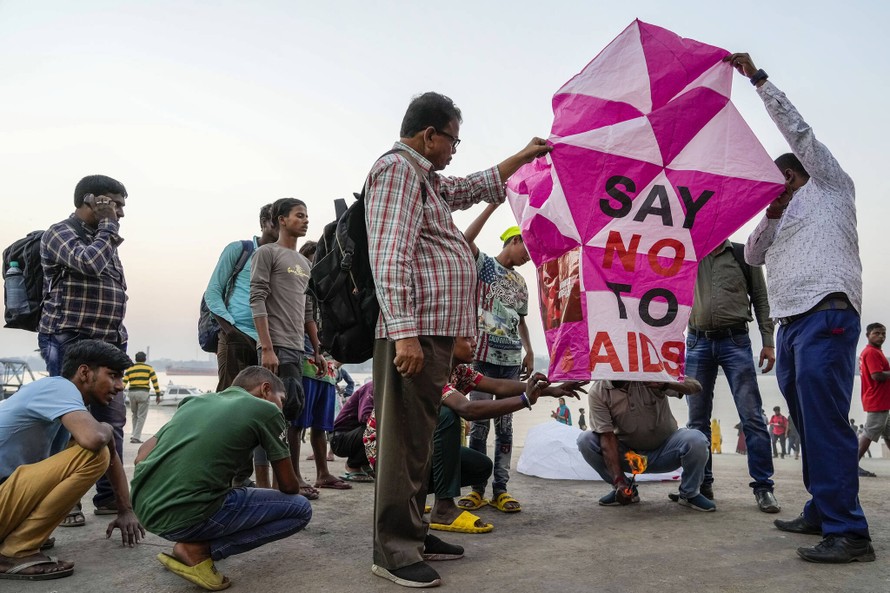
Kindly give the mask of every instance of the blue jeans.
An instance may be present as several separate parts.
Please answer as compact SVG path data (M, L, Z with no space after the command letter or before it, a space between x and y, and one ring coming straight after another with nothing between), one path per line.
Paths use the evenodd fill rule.
M190 527L161 534L163 538L175 542L209 542L211 557L214 561L245 552L291 535L303 529L310 520L312 513L311 506L306 498L298 494L286 494L277 490L239 487L232 490L227 494L221 508L208 519Z
M63 332L59 334L38 334L38 344L41 356L45 361L49 376L60 376L66 348L71 344L90 337L74 332ZM105 422L112 426L114 436L115 448L123 464L123 441L124 427L126 423L126 408L124 391L117 393L109 406L95 405L90 406L91 415L99 422ZM96 495L92 498L95 506L104 506L115 503L115 495L109 480L104 476L96 483ZM126 344L112 344L122 351L126 353ZM57 450L57 442L52 450Z
M854 309L848 308L814 312L779 328L777 342L777 380L800 438L804 485L811 496L804 508L804 518L811 524L821 526L823 535L839 535L869 538L868 524L858 498L858 446L856 436L848 422L856 361L856 348L860 331L860 318Z
M685 397L689 410L688 427L701 431L710 443L714 390L718 368L723 368L742 426L746 442L749 473L753 481L749 485L755 491L772 491L774 483L771 478L774 472L774 468L770 450L770 437L761 413L762 401L757 381L757 370L754 364L751 342L748 335L740 335L712 340L707 338L688 335L686 343L686 375L700 381L703 390L698 394ZM712 458L709 454L703 483L709 485L713 483Z
M679 490L680 495L687 499L696 496L699 492L710 451L710 442L700 431L689 429L679 429L664 442L659 448L647 451L635 450L647 458L647 473L670 472L683 467ZM603 456L599 434L591 431L581 433L577 440L578 448L585 460L607 483L612 484L615 477L609 471ZM630 449L618 440L618 454L622 469L627 473L631 473L631 469L623 455Z
M495 437L494 464L492 489L495 496L506 491L512 457L512 445L513 439L512 414L507 414L494 419L495 431ZM469 434L469 448L487 456L487 440L490 428L490 419L473 421ZM506 366L477 361L473 366L479 372L488 377L518 380L520 372L520 366ZM490 400L495 397L491 394L475 391L469 394L470 401L485 400ZM487 482L473 485L474 491L484 494Z

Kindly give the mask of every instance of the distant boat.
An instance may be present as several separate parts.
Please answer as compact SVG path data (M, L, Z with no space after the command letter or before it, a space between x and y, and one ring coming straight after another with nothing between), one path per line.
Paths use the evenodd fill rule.
M166 367L165 371L167 375L181 375L204 376L213 376L217 375L217 368L216 364L212 362L206 363L199 363L175 365L171 365Z

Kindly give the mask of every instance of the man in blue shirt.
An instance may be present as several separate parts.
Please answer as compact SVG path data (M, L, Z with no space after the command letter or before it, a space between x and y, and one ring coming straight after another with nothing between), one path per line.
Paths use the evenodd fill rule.
M104 473L114 489L118 515L108 526L107 536L120 527L124 545L134 546L145 533L132 510L126 475L115 447L112 425L96 421L86 407L108 406L123 388L122 374L133 362L117 347L98 340L80 340L68 346L61 367L61 376L45 378L26 385L0 406L0 579L39 580L65 577L73 573L73 562L53 560L40 552L40 548L72 507Z
M216 391L220 392L228 388L240 371L249 366L257 365L257 342L258 338L249 303L251 264L253 253L259 246L277 241L279 228L274 223L271 212L272 204L267 204L261 208L259 218L262 235L253 237L253 249L243 267L231 283L232 275L243 250L243 241L233 241L225 247L213 272L204 295L207 306L220 326L217 353L219 382Z

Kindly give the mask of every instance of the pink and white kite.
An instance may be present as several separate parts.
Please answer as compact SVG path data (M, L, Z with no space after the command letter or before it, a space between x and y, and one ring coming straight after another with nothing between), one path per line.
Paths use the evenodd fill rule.
M589 379L674 380L683 377L685 354L683 335L691 310L697 263L783 191L783 177L730 100L733 69L721 60L730 52L680 37L671 32L636 20L553 97L554 120L550 138L553 150L547 157L525 166L508 181L508 197L538 274L544 328L551 358L550 379Z

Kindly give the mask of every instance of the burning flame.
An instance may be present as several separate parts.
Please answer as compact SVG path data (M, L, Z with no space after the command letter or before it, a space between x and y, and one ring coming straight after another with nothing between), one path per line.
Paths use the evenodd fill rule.
M631 469L631 473L634 475L644 473L647 467L647 458L629 450L625 455L625 458Z

